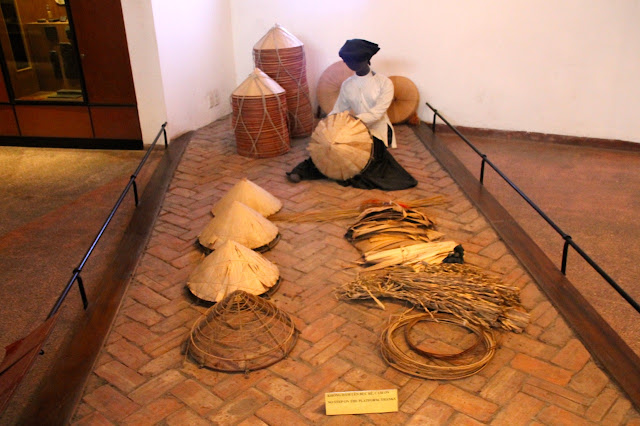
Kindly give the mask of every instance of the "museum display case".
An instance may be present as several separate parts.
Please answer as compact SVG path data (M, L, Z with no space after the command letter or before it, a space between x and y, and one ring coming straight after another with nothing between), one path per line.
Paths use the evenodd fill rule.
M0 0L0 61L2 73L0 80L0 143L33 145L34 141L50 146L65 146L139 148L143 145L121 5L119 0Z

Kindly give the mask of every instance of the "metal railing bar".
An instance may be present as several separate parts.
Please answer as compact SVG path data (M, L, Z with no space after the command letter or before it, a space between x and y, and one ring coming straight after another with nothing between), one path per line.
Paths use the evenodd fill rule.
M568 255L568 246L573 247L580 256L612 287L640 314L640 304L636 301L623 289L589 256L582 249L579 245L554 222L516 185L495 165L488 159L487 155L483 153L476 147L450 123L434 108L427 101L426 104L434 113L434 120L431 128L435 130L435 125L436 117L438 117L475 152L482 158L480 183L483 184L485 164L487 164L510 186L561 236L564 241L563 251L561 265L561 272L566 276L566 267Z
M71 278L56 301L47 318L52 317L59 309L66 298L74 282L78 281L78 285L85 311L88 307L88 303L82 279L80 275L85 265L125 197L132 186L135 186L135 205L138 206L137 187L135 181L138 174L147 160L151 152L155 146L161 134L164 134L165 149L168 147L165 127L168 124L165 122L158 133L142 159L136 170L125 187L93 241L79 265L73 271Z

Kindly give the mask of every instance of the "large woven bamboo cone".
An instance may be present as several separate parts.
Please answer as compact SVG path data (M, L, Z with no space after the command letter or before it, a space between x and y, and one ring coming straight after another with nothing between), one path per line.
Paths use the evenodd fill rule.
M196 297L211 302L218 302L233 291L240 290L256 295L264 294L279 281L279 269L260 254L232 240L228 240L204 259L191 274L187 282L187 286Z
M400 76L390 76L389 78L392 82L394 86L394 97L387 111L387 114L392 124L399 124L405 122L415 115L419 104L419 92L415 84L408 78Z
M253 52L255 66L259 68L276 81L286 90L286 97L289 116L289 127L291 137L305 137L310 135L314 124L308 84L306 74L306 62L303 43L281 26L276 24L254 45Z
M232 93L231 100L233 115L232 124L236 140L238 154L249 157L260 158L267 158L277 156L288 152L290 148L290 138L286 93L284 88L262 71L256 68Z
M212 208L211 212L215 215L221 214L230 208L233 201L238 201L258 212L265 217L275 213L282 208L282 202L277 198L261 187L246 178L244 178L234 185Z
M267 245L277 237L278 233L277 227L258 212L243 204L237 201L233 201L229 209L215 216L204 229L198 237L200 244L212 250L216 249L228 240L233 240L249 248L254 249Z
M367 165L371 156L373 141L367 128L362 121L351 116L347 111L337 114L331 115L320 121L313 133L307 149L316 167L327 177L339 180L346 180L360 173Z
M348 78L354 74L354 71L348 68L346 64L342 61L338 61L329 66L321 75L318 81L316 92L318 103L320 107L325 114L331 112L338 98L342 83Z

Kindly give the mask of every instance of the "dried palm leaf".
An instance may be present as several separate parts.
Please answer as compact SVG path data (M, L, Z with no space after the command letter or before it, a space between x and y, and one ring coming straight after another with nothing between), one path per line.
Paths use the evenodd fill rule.
M198 241L202 246L212 250L216 249L227 240L233 240L249 248L254 249L261 247L266 246L278 236L278 230L275 225L255 210L237 201L233 201L229 208L214 216L198 237Z
M264 293L277 284L279 279L279 270L275 265L258 253L232 240L228 240L202 261L190 275L187 284L191 292L200 299L213 302L218 302L226 296L236 290L242 290L252 294L259 295Z
M213 206L211 211L213 215L218 215L228 209L234 201L238 201L257 211L264 216L267 217L279 211L282 207L282 202L267 191L246 178L244 178L237 183Z
M451 241L435 241L433 242L418 243L396 248L381 250L377 250L363 253L364 260L361 264L366 265L365 270L371 271L397 265L432 264L440 263L454 250L458 243Z
M518 288L505 285L497 276L487 274L479 268L466 264L439 264L429 265L421 264L414 267L393 267L377 271L360 273L353 281L344 285L336 290L338 297L345 299L365 299L374 298L379 305L381 298L391 298L408 302L428 312L442 312L451 314L458 318L483 327L500 327L504 329L519 332L528 325L529 319L520 302Z

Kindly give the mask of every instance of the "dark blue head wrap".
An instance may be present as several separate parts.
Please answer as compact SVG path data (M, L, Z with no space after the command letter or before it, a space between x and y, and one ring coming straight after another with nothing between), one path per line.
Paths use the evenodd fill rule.
M371 57L377 53L380 49L377 44L361 39L351 39L346 41L340 50L339 55L343 60L360 62L369 61Z

